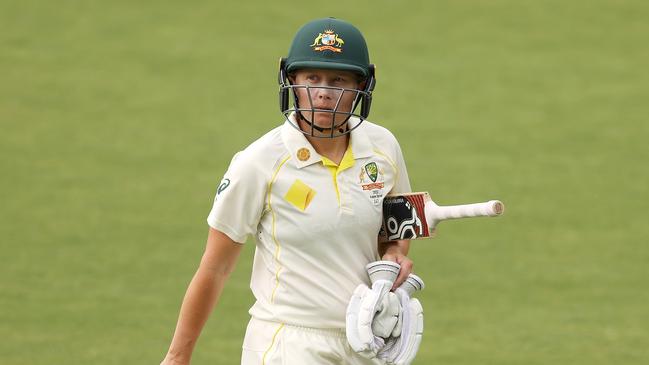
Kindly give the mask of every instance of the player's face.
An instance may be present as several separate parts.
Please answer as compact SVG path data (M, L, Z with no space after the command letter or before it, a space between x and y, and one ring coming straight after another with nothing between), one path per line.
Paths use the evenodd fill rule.
M358 78L354 73L345 71L318 69L305 69L297 71L292 75L291 80L294 85L306 85L310 88L299 88L293 89L297 96L300 108L311 109L318 109L321 111L301 111L302 115L313 123L318 127L327 129L334 125L338 125L344 122L348 118L348 114L333 114L334 111L347 113L351 112L358 93L354 91L362 87L359 83Z

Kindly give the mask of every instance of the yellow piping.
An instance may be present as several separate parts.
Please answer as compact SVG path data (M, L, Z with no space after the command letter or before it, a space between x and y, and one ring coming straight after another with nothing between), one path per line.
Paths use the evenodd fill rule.
M276 337L282 328L284 327L284 323L282 323L275 332L272 338L272 340L270 345L268 348L264 353L262 360L262 365L265 365L266 357L268 353L272 348L275 342Z
M384 157L390 164L393 168L395 172L395 181L399 181L398 180L399 171L396 165L388 155L377 149L374 149L374 152Z
M280 164L275 171L270 182L269 182L267 195L267 201L270 212L271 210L272 222L272 237L276 247L274 256L275 262L277 266L277 270L275 274L276 284L273 290L271 295L270 302L273 303L276 289L279 285L279 274L282 268L279 262L279 256L281 247L276 237L276 217L271 205L271 192L272 186L279 172L282 167L288 160L291 156L288 156L282 160Z

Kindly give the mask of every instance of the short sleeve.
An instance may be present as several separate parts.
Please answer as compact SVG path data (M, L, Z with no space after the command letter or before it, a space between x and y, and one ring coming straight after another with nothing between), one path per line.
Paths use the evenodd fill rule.
M235 242L244 243L248 236L255 233L263 211L267 184L263 171L248 158L244 152L239 152L234 156L228 169L218 187L212 208L207 218L209 226L226 234Z
M398 143L395 138L395 152L394 161L396 165L397 173L395 184L391 190L390 194L396 194L409 193L412 191L409 179L405 161L400 147Z

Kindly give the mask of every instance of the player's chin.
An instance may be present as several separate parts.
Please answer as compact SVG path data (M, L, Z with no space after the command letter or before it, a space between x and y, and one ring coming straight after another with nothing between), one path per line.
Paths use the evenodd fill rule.
M320 113L315 113L313 121L315 125L321 128L332 128L332 126L339 125L345 121L346 115L341 114L335 115L335 118L333 113L325 112L318 112Z

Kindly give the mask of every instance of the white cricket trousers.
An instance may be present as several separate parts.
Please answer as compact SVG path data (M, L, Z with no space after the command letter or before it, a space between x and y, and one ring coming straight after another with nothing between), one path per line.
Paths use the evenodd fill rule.
M359 355L352 350L347 341L344 329L320 329L296 326L273 322L264 321L252 318L248 325L242 348L242 365L384 365L384 361L377 359L367 359Z

